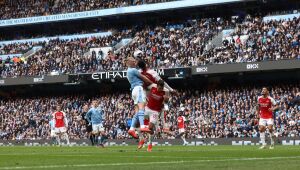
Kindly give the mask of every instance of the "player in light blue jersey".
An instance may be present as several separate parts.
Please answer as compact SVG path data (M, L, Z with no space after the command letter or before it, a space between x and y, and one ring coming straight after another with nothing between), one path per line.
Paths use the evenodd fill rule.
M97 146L101 146L104 147L105 139L107 139L107 138L103 124L104 118L103 120L104 114L104 112L99 103L96 99L92 102L92 106L86 114L85 118L92 126L92 132L95 136L95 144L96 142ZM100 141L99 139L100 137Z
M57 136L55 132L55 126L54 121L52 117L52 116L51 114L49 122L50 130L50 135L52 143L52 145L57 145L56 136L57 138Z
M127 78L131 86L132 98L134 102L135 108L135 114L132 120L132 122L129 132L128 130L128 134L137 139L138 137L135 132L136 123L139 122L140 124L140 130L143 132L150 132L150 131L144 124L145 102L146 104L146 94L144 93L143 86L144 82L148 84L152 84L154 82L152 82L146 77L140 73L136 67L137 66L137 62L133 57L129 57L128 59L127 57L126 63L128 67L127 72Z

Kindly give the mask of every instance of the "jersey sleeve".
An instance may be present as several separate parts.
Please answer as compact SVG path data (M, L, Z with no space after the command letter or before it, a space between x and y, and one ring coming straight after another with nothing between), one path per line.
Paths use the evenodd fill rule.
M169 95L170 92L168 88L164 87L163 91L167 94L165 95Z
M183 117L182 115L184 123L186 120L187 122L187 120L184 115Z
M140 76L141 73L137 70L139 69L134 68L133 70L132 68L132 74L138 76Z
M91 122L90 117L91 117L92 109L93 108L89 109L90 110L86 113L85 118L89 123Z
M270 97L269 97L271 101L272 105L276 105L277 104L274 98Z
M148 73L151 74L156 81L156 82L160 80L161 78L158 73L154 70L150 69L152 70L148 70Z
M66 113L64 112L62 112L65 119L66 116Z
M52 114L53 125L57 124L56 123L56 119L55 112L53 113Z
M154 84L154 83L150 85L146 88L149 90L150 90L154 87L155 89L157 86L157 84Z
M68 127L68 120L65 112L61 112L63 113L65 126Z

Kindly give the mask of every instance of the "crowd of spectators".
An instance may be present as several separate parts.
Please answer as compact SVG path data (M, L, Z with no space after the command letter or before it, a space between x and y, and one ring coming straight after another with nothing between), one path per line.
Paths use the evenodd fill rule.
M115 54L118 56L135 56L147 60L151 67L179 67L196 65L197 56L199 56L203 54L205 50L206 44L218 33L227 28L231 28L235 26L235 19L229 21L221 18L206 18L208 19L189 20L183 23L177 24L169 24L162 26L157 26L153 28L147 27L142 30L137 32L135 36L134 42L127 47L122 49L119 53Z
M5 44L0 45L0 55L15 54L22 54L26 52L28 52L26 51L36 45L38 44L34 43L27 42L25 43L19 43L9 44L5 45Z
M200 64L216 64L231 63L252 62L272 60L293 59L300 59L300 48L299 50L300 42L300 17L289 20L282 20L278 21L272 20L267 22L263 22L262 18L256 17L252 18L249 16L243 24L239 25L235 28L234 34L230 38L223 41L223 46L219 48L216 48L206 52L205 54L200 57Z
M148 26L144 29L133 29L123 30L109 37L77 39L67 40L52 40L43 44L43 49L34 55L28 58L26 61L20 60L22 62L5 62L0 69L0 76L5 77L28 75L37 75L48 74L54 70L64 74L69 73L82 73L95 71L112 70L121 70L125 68L124 59L128 57L136 54L140 57L148 60L150 65L154 67L167 67L186 66L190 65L190 61L191 57L184 57L198 55L203 52L206 43L216 34L224 28L235 26L232 22L225 21L219 17L214 19L189 20L178 24L167 24L163 26L159 26L152 28ZM133 41L129 46L124 47L117 51L111 51L103 57L94 53L91 54L87 53L91 47L102 47L113 46L123 38L131 37L134 36ZM67 61L62 63L63 60Z
M15 140L38 139L50 139L50 134L49 121L56 105L60 104L67 115L69 122L68 132L71 139L82 139L87 137L85 121L81 119L84 104L91 104L92 100L96 99L100 101L100 105L104 109L105 129L108 134L110 139L124 139L129 138L127 131L130 126L132 116L134 115L133 103L129 93L99 93L92 96L87 96L83 94L75 95L56 96L25 98L12 98L0 101L0 110L1 114L0 119L0 139L5 140L11 139ZM166 125L171 128L172 134L169 138L175 138L178 133L177 122L176 122L179 111L183 111L184 115L187 119L187 132L188 138L216 138L247 137L254 138L259 136L258 127L258 120L255 111L257 98L261 91L261 87L255 87L233 87L211 90L200 90L194 89L180 91L178 96L171 96L170 101L165 105L166 124L160 124L155 138L168 138L160 133L162 128ZM300 104L295 102L296 97L300 101L300 87L298 83L287 85L273 85L270 91L271 95L276 101L279 106L279 110L274 113L275 121L275 131L277 136L291 137L300 136Z
M173 1L176 0L2 0L0 7L0 20L16 18L24 18L28 17L41 16L59 14L94 10L112 8L117 8L122 7L139 5L157 3Z
M105 59L100 57L98 58L94 55L90 55L90 48L105 47L113 46L122 39L120 38L131 32L129 31L119 33L109 36L98 38L94 37L77 39L65 40L56 39L45 42L42 44L43 48L39 51L25 60L18 60L18 62L14 62L12 61L8 63L2 64L0 69L0 73L2 77L10 77L26 75L43 75L48 74L53 71L61 73L80 73L91 72L99 70L110 69L105 66L111 65L109 63L115 61L114 56L115 55L109 54Z
M108 37L65 40L52 40L44 44L42 50L24 61L17 62L12 62L0 65L0 75L3 77L13 76L36 75L48 74L54 70L62 74L75 73L83 73L96 71L113 70L121 70L125 69L124 59L131 55L137 57L147 60L150 67L165 68L206 65L207 64L219 64L249 62L289 59L300 59L300 17L284 21L272 21L264 22L261 17L254 17L248 16L246 19L232 18L228 20L220 18L199 19L195 20L188 20L178 23L167 23L156 26L147 25L142 28L117 32ZM117 50L112 50L105 56L87 53L91 47L114 47L114 45L124 38L131 37L128 35L134 35L131 43ZM223 45L219 47L206 48L212 38L223 30L229 28L234 28L234 32L223 41Z

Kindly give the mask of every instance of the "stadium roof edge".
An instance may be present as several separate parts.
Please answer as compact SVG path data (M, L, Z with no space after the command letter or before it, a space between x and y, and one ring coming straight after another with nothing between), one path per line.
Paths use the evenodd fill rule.
M65 40L69 40L78 38L82 38L99 37L103 37L112 35L112 32L110 31L106 31L108 32L93 33L77 34L65 35L61 35L49 37L35 38L28 39L16 40L0 41L0 46L3 45L11 44L16 43L26 43L41 42L46 41L46 42L50 40L56 39Z
M145 12L152 12L162 10L178 9L182 8L191 7L222 4L241 2L256 1L254 0L205 0L207 1L199 0L180 0L182 1L163 2L165 3L148 4L136 6L123 7L119 8L104 9L88 11L68 13L64 14L51 15L47 16L42 16L23 18L0 20L0 27L4 27L22 25L36 24L41 23L54 22L72 20L85 19L90 18L110 16L116 15L131 14Z

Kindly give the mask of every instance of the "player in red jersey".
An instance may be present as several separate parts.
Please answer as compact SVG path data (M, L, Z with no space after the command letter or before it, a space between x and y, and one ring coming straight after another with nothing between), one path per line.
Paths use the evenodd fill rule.
M150 90L148 96L148 102L145 109L145 115L149 115L149 128L151 132L150 133L149 139L148 152L151 152L152 150L152 143L155 130L158 123L159 115L162 110L164 102L168 101L169 97L169 90L166 88L164 88L165 83L163 80L159 80L157 83L157 85L155 84L150 85L148 88Z
M162 80L158 73L155 70L148 68L146 62L142 60L139 60L138 63L138 67L142 70L140 70L142 75L143 75L153 82L155 84L157 84L159 80ZM175 94L178 93L165 82L164 83L164 88L165 88L170 92ZM151 84L144 83L144 87L146 96L148 97L150 95L148 95L150 88ZM149 115L145 114L145 126L148 126L149 124ZM150 139L150 136L149 137Z
M53 112L53 117L55 129L55 132L57 136L57 141L59 145L61 145L60 140L61 139L65 139L67 141L67 145L70 145L69 138L67 132L68 123L65 112L61 111L61 106L57 106L56 109L57 110L54 114Z
M274 111L279 108L275 101L272 97L269 96L269 92L267 88L265 87L263 87L261 92L262 96L259 96L258 99L258 106L257 110L258 110L259 123L260 139L261 137L262 146L259 148L262 149L266 148L265 135L266 127L268 128L271 141L271 144L270 149L274 149L274 141L273 126L274 122L273 115L273 111Z
M183 145L187 145L187 142L185 138L186 134L185 133L185 125L186 119L183 115L183 113L181 110L179 113L179 117L177 118L179 133L179 135L182 139L184 143L183 144Z

